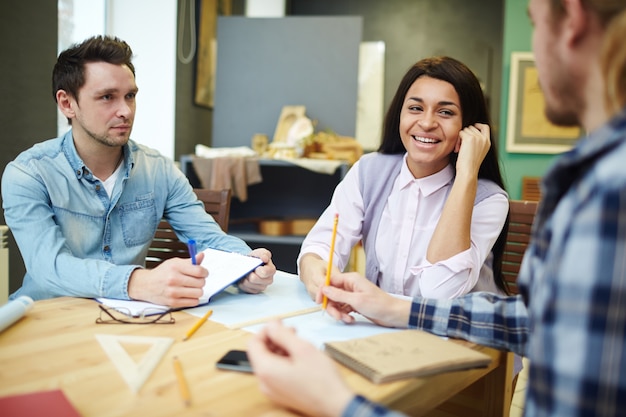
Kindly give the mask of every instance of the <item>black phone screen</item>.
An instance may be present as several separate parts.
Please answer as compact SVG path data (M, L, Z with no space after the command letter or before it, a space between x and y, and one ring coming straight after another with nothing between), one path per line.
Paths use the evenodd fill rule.
M243 372L253 372L249 361L246 352L242 350L231 350L226 353L216 364L217 368L222 369L238 371Z

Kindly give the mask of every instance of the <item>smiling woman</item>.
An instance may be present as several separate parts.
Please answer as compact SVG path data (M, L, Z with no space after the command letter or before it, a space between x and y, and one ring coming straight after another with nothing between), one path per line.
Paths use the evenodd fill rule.
M400 83L386 115L381 146L377 152L365 155L356 163L336 189L330 204L304 241L298 261L300 276L313 298L324 280L330 253L329 245L334 214L339 213L342 220L338 225L333 268L343 270L348 262L352 247L362 241L366 256L366 277L389 293L436 298L452 298L474 291L507 292L501 273L501 261L508 214L508 200L500 173L494 141L491 136L486 101L476 76L461 62L449 57L434 57L419 61L409 69Z

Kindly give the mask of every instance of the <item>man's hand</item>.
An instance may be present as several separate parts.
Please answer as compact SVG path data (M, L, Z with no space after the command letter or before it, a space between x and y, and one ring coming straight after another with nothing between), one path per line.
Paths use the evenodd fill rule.
M349 323L354 322L355 318L349 314L356 311L375 323L383 326L403 328L407 327L411 308L411 300L398 298L391 295L378 287L364 277L354 272L350 273L334 273L331 277L331 286L323 286L316 298L316 302L321 303L325 294L329 298L326 311L334 318Z
M174 258L166 260L153 269L136 269L130 276L128 287L129 296L133 299L151 302L157 304L166 305L173 308L190 307L198 305L199 299L203 294L203 288L208 272L204 267L200 266L204 256L201 252L196 257L197 265L193 265L189 259Z
M298 337L293 330L276 321L270 323L258 333L252 336L248 344L248 354L253 370L259 381L261 391L273 401L287 408L295 410L305 415L318 416L340 416L354 395L343 380L334 362L326 355L311 344Z
M264 264L258 267L246 277L238 282L237 285L242 291L255 294L264 291L267 287L273 283L273 278L276 272L276 268L271 259L271 252L268 250L263 248L259 248L252 251L249 255L261 259Z

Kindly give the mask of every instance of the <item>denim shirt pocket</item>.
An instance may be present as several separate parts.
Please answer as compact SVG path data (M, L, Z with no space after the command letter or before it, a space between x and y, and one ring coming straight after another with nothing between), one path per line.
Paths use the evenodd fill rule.
M136 197L136 201L119 206L120 218L124 242L128 247L144 244L151 241L154 236L157 219L157 212L153 193L150 193Z

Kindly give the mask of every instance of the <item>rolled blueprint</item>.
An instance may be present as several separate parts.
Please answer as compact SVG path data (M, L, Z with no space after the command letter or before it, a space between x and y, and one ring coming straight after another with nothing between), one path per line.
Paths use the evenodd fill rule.
M0 332L1 332L21 318L32 308L34 302L29 296L21 296L11 301L0 307Z

